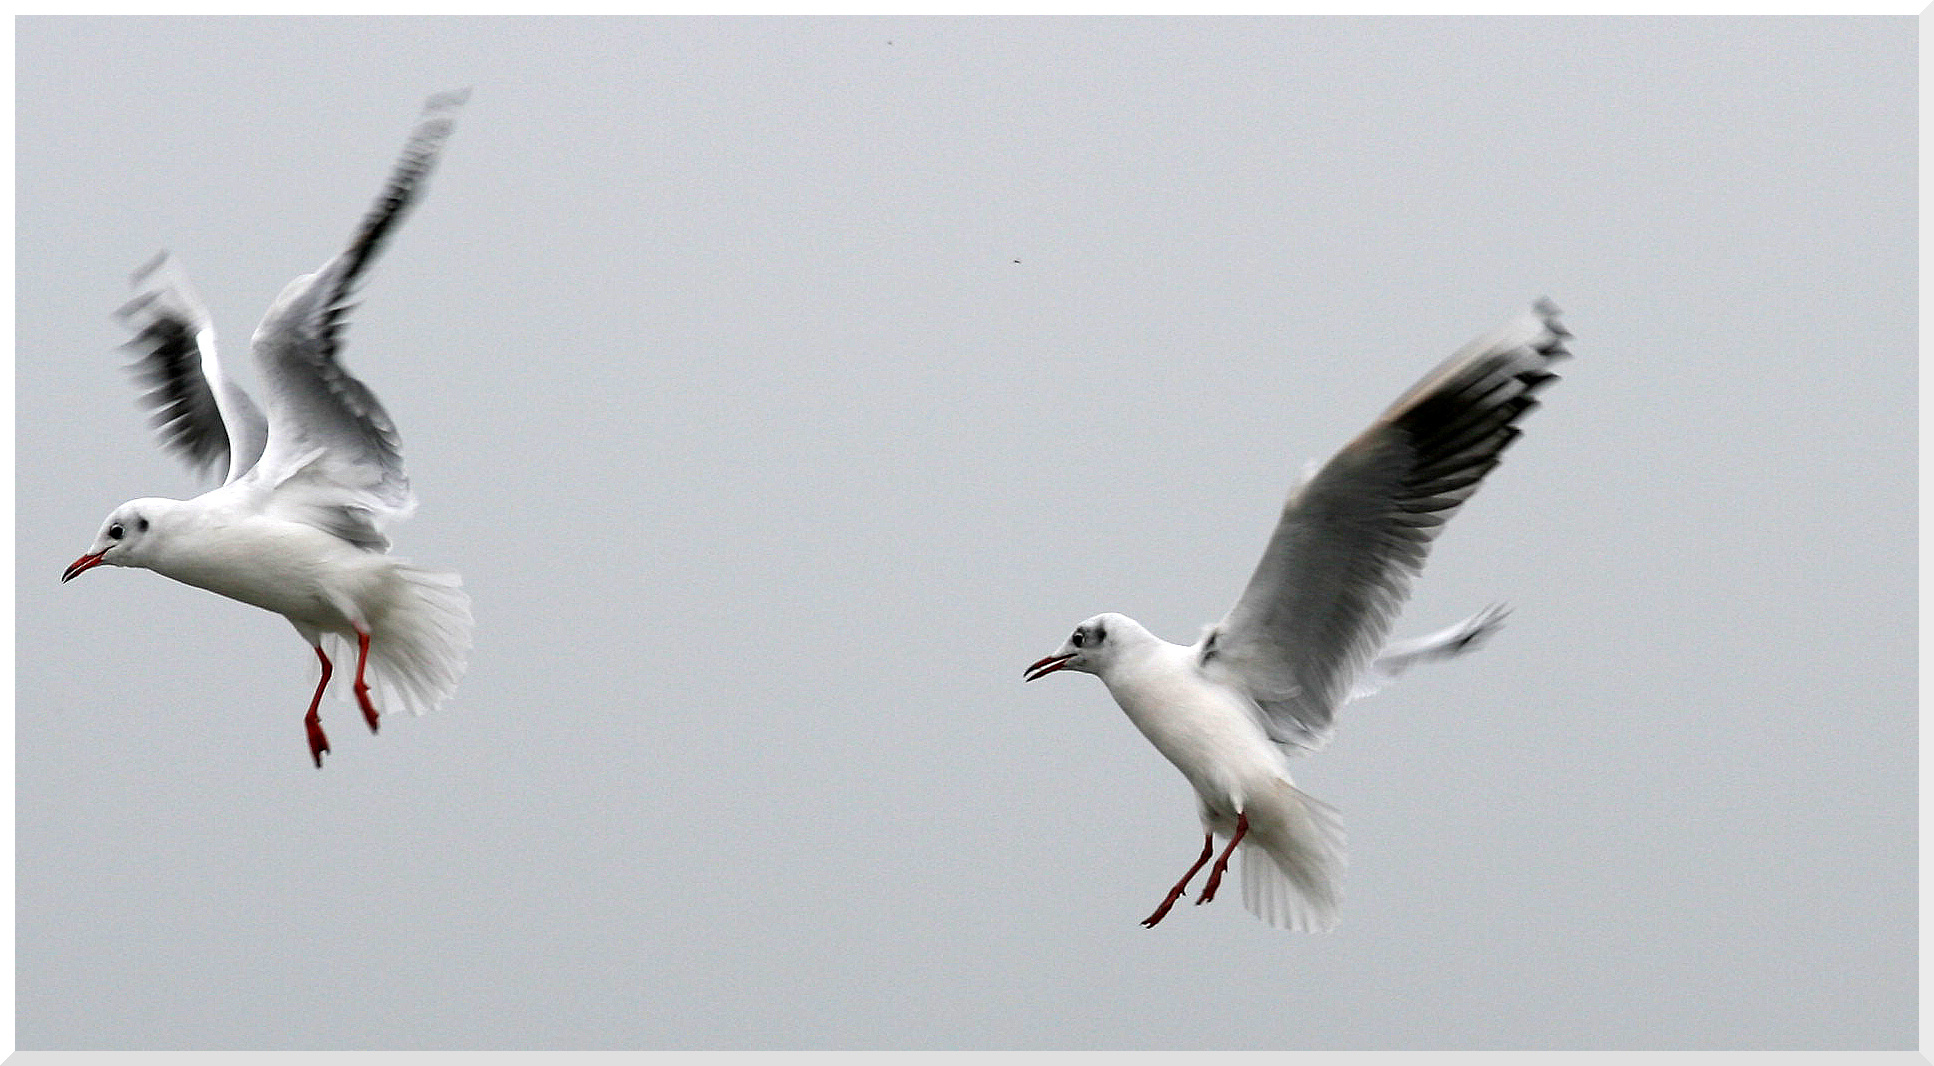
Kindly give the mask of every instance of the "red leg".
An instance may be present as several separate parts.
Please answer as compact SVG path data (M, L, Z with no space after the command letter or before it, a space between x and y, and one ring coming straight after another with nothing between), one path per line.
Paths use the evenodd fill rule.
M1177 900L1185 893L1188 883L1192 878L1211 857L1213 845L1213 835L1205 833L1205 842L1201 854L1177 884L1172 888L1163 902L1152 914L1141 923L1144 927L1152 928L1164 918Z
M1200 905L1211 901L1219 885L1221 878L1236 847L1248 830L1246 814L1239 814L1235 831L1229 843L1212 868L1209 879L1196 903Z
M378 730L378 713L369 697L369 690L364 678L365 669L369 650L370 635L359 628L356 631L358 639L358 657L356 674L353 689L371 732L375 734Z
M317 769L322 766L322 755L330 750L326 737L321 727L318 714L319 704L332 673L332 665L319 644L314 648L321 665L321 677L304 720L310 749Z

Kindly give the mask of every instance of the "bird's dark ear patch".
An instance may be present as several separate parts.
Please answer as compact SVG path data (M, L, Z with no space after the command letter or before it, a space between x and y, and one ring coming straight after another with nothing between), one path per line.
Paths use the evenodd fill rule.
M1094 642L1098 645L1106 641L1106 627L1098 623L1094 630Z
M138 530L145 533L149 528L149 521L144 517L140 517L138 520Z

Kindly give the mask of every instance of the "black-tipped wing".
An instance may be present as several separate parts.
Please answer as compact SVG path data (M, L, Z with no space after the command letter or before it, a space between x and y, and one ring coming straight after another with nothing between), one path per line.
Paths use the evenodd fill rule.
M1271 739L1313 751L1328 741L1334 709L1349 698L1358 676L1378 653L1437 532L1471 494L1520 432L1515 424L1536 406L1535 393L1555 378L1548 366L1566 354L1557 308L1541 300L1531 312L1466 346L1424 378L1291 495L1257 570L1234 609L1203 641L1203 667L1249 691L1263 711Z
M417 198L453 126L453 112L467 99L467 91L431 96L384 190L347 248L314 274L295 279L280 295L253 336L253 348L262 377L269 424L269 446L259 469L268 489L287 484L296 509L311 515L316 507L335 508L374 527L410 511L414 500L403 468L398 431L374 394L341 366L338 357L351 300L370 263Z
M1453 658L1481 647L1502 625L1510 610L1505 604L1494 604L1456 624L1423 637L1391 642L1385 646L1371 663L1357 677L1350 695L1351 700L1363 698L1379 691L1413 666L1423 663Z
M142 398L165 445L199 471L226 465L224 482L233 481L253 466L264 450L268 424L246 393L224 374L216 352L214 331L207 311L172 258L164 251L134 273L131 282L138 294L115 314L135 335L125 346L138 354L130 368L146 389Z

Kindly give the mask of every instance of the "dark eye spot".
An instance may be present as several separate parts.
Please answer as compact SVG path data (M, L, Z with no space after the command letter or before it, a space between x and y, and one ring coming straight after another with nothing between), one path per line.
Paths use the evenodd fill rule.
M123 527L120 523L115 523L109 527L108 532L109 539L118 540L123 538L125 532Z
M1080 629L1075 630L1070 638L1070 642L1074 647L1079 648L1083 647L1085 642L1085 632Z

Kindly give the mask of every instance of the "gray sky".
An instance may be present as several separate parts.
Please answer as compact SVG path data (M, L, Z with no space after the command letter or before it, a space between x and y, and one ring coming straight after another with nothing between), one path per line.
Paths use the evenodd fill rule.
M21 1047L1912 1048L1915 1029L1914 22L1899 20L1256 20L22 21L18 27L18 1038ZM1442 625L1498 598L1517 608L1499 640L1346 710L1333 748L1296 766L1300 786L1341 809L1352 841L1342 928L1323 937L1272 932L1229 897L1138 928L1200 844L1190 791L1090 678L1019 679L1083 617L1118 609L1183 642L1234 602L1297 469L1337 447L1444 354L1542 294L1565 308L1577 352L1501 468L1440 539L1399 633ZM467 680L442 712L366 734L347 702L323 707L336 754L314 771L300 731L310 653L281 619L136 570L55 582L117 502L200 490L154 443L114 349L127 272L164 246L182 257L236 362L273 294L338 250L378 190L424 95L474 87L441 168L366 289L344 356L400 425L421 511L396 533L398 554L465 574L478 638Z

